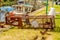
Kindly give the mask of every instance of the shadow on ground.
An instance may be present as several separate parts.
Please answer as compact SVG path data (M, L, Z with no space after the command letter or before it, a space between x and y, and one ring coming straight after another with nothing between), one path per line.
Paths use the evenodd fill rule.
M53 31L54 32L60 32L60 26L58 26L54 28Z

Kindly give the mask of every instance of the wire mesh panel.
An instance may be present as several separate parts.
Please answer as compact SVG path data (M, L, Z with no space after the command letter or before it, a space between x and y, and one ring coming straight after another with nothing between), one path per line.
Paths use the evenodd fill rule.
M22 21L21 17L11 17L7 16L5 17L6 19L6 24L13 25L14 26L18 26L18 28L21 28L23 24L22 25Z
M25 19L26 21L24 21L26 23L26 25L30 25L28 28L43 28L43 29L50 29L55 27L55 20L54 20L54 16L51 16L51 15L48 16L48 15L40 15L40 16L27 16L27 17L25 17ZM10 22L11 21L15 22L16 21L18 22L18 25L17 26L21 26L22 25L23 26L23 29L25 26L23 26L23 21L22 20L23 19L23 15L20 20L20 16L17 17L17 16L14 17L14 19L12 19L10 18L10 20L8 20L8 17L6 17L6 22L9 22L8 24L12 24L12 22ZM28 18L26 19L26 18ZM17 19L17 20L16 20ZM13 20L14 20L14 21Z
M55 23L54 16L48 15L42 15L38 16L29 16L30 21L33 26L35 26L38 24L38 27L33 27L36 28L40 28L47 29L54 28L55 27ZM34 23L33 24L33 22L34 22ZM34 24L35 24L36 25L34 25Z

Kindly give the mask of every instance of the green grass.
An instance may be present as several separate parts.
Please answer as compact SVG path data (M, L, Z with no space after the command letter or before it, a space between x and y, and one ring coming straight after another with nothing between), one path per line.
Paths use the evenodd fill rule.
M53 32L52 30L53 39L56 40L60 40L60 19L55 19L55 22L56 26L54 30ZM58 14L57 13L56 18L60 18L60 14Z
M0 40L27 40L31 40L37 35L41 38L40 30L28 29L30 30L24 29L18 29L14 28L16 29L11 29L7 31L0 34ZM55 19L56 27L54 30L54 31L49 32L53 35L52 36L53 40L60 40L60 19ZM56 12L60 12L60 6L59 5L55 5L54 7L56 11ZM46 12L44 8L43 10L36 13L35 15L38 14L46 14L44 13ZM60 14L56 14L56 18L60 18ZM50 7L49 8L50 10ZM25 39L23 39L23 38L24 38Z
M60 19L55 19L55 21L56 27L54 32L52 32L52 33L54 40L60 40ZM54 5L55 10L56 12L60 12L60 5ZM56 14L56 18L60 18L60 14Z
M53 40L60 40L60 19L55 19L55 24L56 26L53 32L51 32L53 36ZM46 10L45 12L46 9L46 8L36 13L35 15L44 14L46 14ZM60 5L54 5L54 6L56 12L60 12ZM56 18L60 18L60 14L56 14ZM48 12L50 10L51 6L49 6L48 8Z
M35 15L44 14L46 14L46 8L45 8L42 10L37 12ZM60 12L60 5L54 5L55 10L56 12ZM48 13L50 11L51 7L52 6L48 6Z
M60 5L55 5L54 7L56 10L56 12L60 12Z

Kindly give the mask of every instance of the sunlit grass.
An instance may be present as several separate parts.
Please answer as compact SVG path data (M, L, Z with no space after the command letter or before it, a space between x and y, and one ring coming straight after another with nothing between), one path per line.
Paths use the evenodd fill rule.
M28 29L29 30L25 29L11 29L7 31L2 33L1 35L0 33L0 40L33 40L34 38L34 36L35 38L37 34L40 38L41 36L41 35L39 31L40 30Z
M41 38L42 37L40 33L40 30L28 29L21 29L13 28L15 29L11 29L7 31L3 32L0 33L0 40L33 40L33 38L37 35ZM60 19L55 19L56 26L55 31L51 32L52 36L53 36L53 40L60 40L60 29L59 31L60 25ZM35 15L45 14L47 12L45 10L47 9L43 9L43 10L37 12ZM54 7L56 11L56 12L60 12L60 6L59 5L55 5ZM57 18L60 18L60 14L56 14L59 15L55 17ZM50 6L49 9L50 11Z
M59 38L60 34L60 19L55 19L55 23L56 27L55 26L55 31L51 32L53 36L53 40L60 40L60 36ZM46 14L46 8L44 8L44 9L36 13L35 15ZM54 5L54 6L56 12L60 12L60 5ZM60 18L60 14L56 14L56 18ZM48 12L50 10L51 6L49 6L48 8Z
M37 12L35 15L46 14L46 8L45 8L42 10ZM60 12L60 5L54 5L55 10L56 12ZM51 8L51 6L48 6L48 14Z

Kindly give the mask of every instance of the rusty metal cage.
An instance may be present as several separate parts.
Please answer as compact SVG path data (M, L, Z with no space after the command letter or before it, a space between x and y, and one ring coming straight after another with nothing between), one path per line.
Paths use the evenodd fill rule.
M56 27L55 26L55 20L54 16L50 15L42 15L38 16L30 16L29 18L31 23L33 21L37 21L37 22L39 26L37 28L49 29Z
M47 29L51 29L55 27L55 20L54 16L48 15L41 15L39 16L28 16L28 20L29 19L31 26L29 26L30 28L32 26L34 29L35 28L40 28ZM17 27L18 26L21 26L19 27L23 26L22 18L24 17L17 16L19 17L15 16L13 19L10 17L8 18L8 16L6 16L6 23L12 25L14 25L11 23L17 21L18 23ZM31 23L34 21L36 21L38 25L38 27L34 27L32 25L32 24ZM33 25L34 24L36 23L33 23ZM10 18L10 21L9 19ZM10 22L11 21L13 22Z

